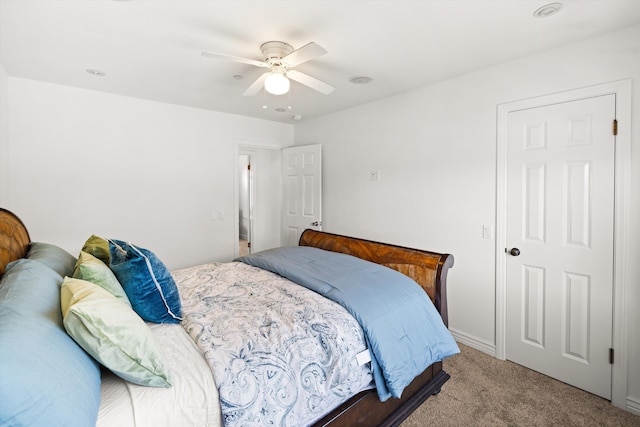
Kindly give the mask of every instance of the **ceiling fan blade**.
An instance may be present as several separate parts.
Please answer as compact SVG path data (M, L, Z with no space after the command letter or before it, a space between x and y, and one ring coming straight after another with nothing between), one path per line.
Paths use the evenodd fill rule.
M234 61L251 65L258 67L264 67L268 68L270 66L266 62L249 59L225 54L207 51L201 53L202 56L214 58L222 58L232 60Z
M253 96L257 94L264 86L264 82L269 74L268 72L264 73L255 80L249 88L247 88L243 94L243 96Z
M315 58L323 55L327 53L327 50L326 50L314 42L311 42L306 45L292 52L281 60L290 67L293 67L300 64Z
M332 93L335 89L334 87L328 84L306 74L295 70L289 70L287 73L287 77L297 82L307 86L326 95Z

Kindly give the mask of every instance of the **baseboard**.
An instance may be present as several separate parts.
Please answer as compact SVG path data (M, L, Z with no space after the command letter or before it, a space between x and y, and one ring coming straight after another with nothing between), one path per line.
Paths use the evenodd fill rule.
M625 409L629 412L640 416L640 400L628 397L627 400L626 408L622 408Z
M448 329L456 341L463 344L485 353L497 358L496 347L494 343L490 343L486 341L477 338L451 328Z

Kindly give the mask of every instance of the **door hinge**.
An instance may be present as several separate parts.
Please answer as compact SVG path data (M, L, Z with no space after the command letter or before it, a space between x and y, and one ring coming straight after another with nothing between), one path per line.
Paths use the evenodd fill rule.
M249 170L250 172L251 168L251 164L248 164L247 166L247 170Z
M616 136L617 136L618 132L618 124L617 119L614 119L613 122L613 135Z
M611 348L609 350L609 363L612 364L614 363L614 350L615 349Z

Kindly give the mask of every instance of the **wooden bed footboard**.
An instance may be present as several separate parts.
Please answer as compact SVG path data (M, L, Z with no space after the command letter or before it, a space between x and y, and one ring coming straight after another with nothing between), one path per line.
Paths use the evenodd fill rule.
M302 233L299 242L299 246L310 246L351 255L379 264L389 267L410 277L423 287L429 296L443 319L444 323L448 326L448 316L446 296L446 285L448 269L454 265L454 257L450 254L439 253L388 244L308 229Z
M299 246L310 246L351 255L394 269L414 279L427 293L440 313L445 324L448 325L446 290L447 271L453 266L454 260L453 255L431 252L307 229L300 236ZM439 392L442 386L450 377L442 368L442 362L435 362L418 376L413 381L403 392L400 399L391 398L381 403L375 389L360 392L315 423L313 427L330 427L373 426L396 427L403 421L429 397Z
M440 392L442 385L451 377L442 368L442 362L437 362L430 366L421 374L404 390L402 398L398 399L391 398L384 402L380 402L376 390L363 391L356 395L314 424L313 427L345 427L362 426L395 427L399 425L429 397Z

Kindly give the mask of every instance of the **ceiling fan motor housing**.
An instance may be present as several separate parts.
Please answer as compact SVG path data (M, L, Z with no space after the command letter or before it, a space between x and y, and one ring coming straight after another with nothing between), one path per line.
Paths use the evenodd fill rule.
M262 44L261 47L261 51L263 55L265 61L271 65L280 65L283 57L288 55L294 51L293 47L286 43L278 41L270 41Z

